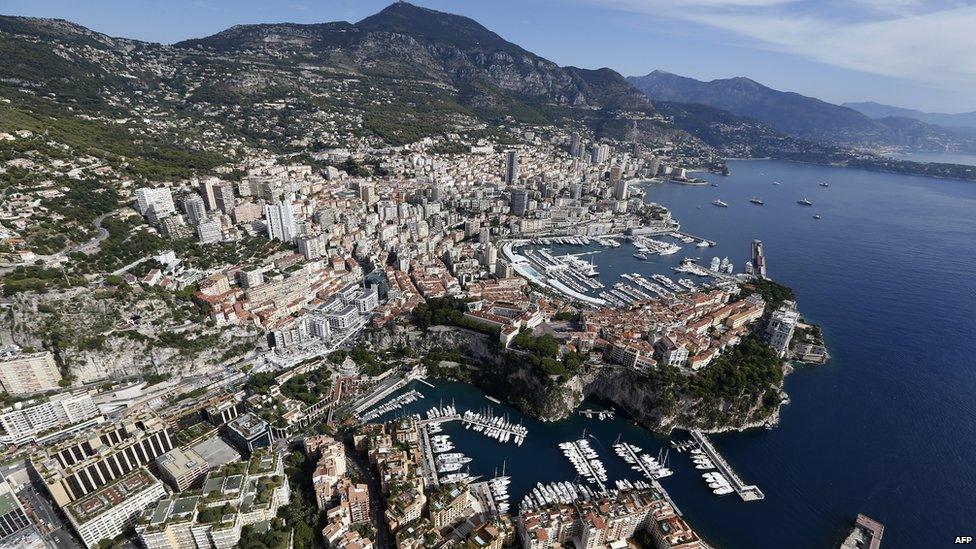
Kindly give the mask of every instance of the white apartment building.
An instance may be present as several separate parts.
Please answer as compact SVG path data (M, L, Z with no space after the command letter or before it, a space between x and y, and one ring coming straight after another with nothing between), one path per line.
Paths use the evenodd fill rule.
M55 396L45 402L32 403L34 402L18 403L0 412L0 443L13 444L21 444L30 440L39 433L71 426L82 428L101 416L89 393L82 394L64 394Z
M143 510L166 495L162 482L155 478L145 468L141 468L116 480L97 491L68 505L64 509L69 520L86 546L91 549L101 540L114 538L123 533L126 528L133 524Z
M799 312L796 310L795 305L792 301L786 301L781 308L777 310L772 314L767 327L767 334L770 344L781 358L785 355L789 348L790 343L796 326L799 321Z
M170 189L165 187L152 188L146 187L136 189L135 194L139 211L144 215L152 211L158 220L170 215L174 214L176 210Z

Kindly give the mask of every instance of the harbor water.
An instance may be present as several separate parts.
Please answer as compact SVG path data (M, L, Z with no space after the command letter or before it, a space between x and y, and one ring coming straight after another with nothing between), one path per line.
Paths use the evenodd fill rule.
M976 184L774 161L731 161L732 176L703 175L719 186L644 185L647 200L668 206L687 232L717 241L717 248L698 248L689 243L677 254L640 261L626 242L621 248L551 246L554 254L593 250L601 281L609 287L624 273L666 274L686 256L707 264L713 256L729 257L739 273L749 258L749 242L758 238L765 242L769 276L795 289L800 309L809 319L822 324L833 360L822 367L799 367L785 382L790 398L777 428L713 436L711 440L744 481L758 485L766 495L763 501L743 502L734 494L718 497L710 492L685 454L671 451L669 465L676 474L661 481L691 524L714 546L739 548L819 548L836 546L861 512L885 524L885 548L949 546L956 535L972 535L976 526L976 470L971 464L976 452L976 226ZM453 402L459 410L491 408L530 428L523 446L499 443L451 422L444 427L458 450L473 458L471 473L490 476L505 463L514 507L535 482L572 481L576 474L556 445L586 434L607 468L609 479L640 479L610 448L618 436L654 455L669 442L634 425L622 414L606 422L574 415L561 422L543 424L489 400L476 388L456 382L434 381L434 388L411 384L427 397L379 418L386 419ZM765 206L749 204L750 197L763 198ZM711 205L716 198L728 203L727 209ZM674 433L674 439L688 439L687 433ZM807 197L813 206L796 204Z

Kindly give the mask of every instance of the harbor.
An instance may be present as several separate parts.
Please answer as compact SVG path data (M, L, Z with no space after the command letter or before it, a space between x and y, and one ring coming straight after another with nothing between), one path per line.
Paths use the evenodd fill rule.
M703 481L702 474L710 471L698 470L690 460L679 459L674 444L681 444L685 454L699 443L686 439L682 442L657 436L630 422L626 414L599 401L586 401L565 419L553 422L541 422L504 403L495 403L484 393L465 383L435 379L408 385L401 392L420 391L425 397L378 417L374 423L410 417L421 426L418 437L423 457L418 464L428 484L434 486L461 480L478 485L476 496L487 514L507 509L512 513L556 502L577 502L608 495L630 487L650 486L659 489L679 512L693 516L703 508L729 513L748 508L739 497L727 497L715 494L712 481ZM632 462L625 460L616 446L623 440L633 447ZM506 443L488 434L493 426L512 433ZM514 442L516 426L521 426L526 434L521 446ZM744 463L746 474L757 474ZM506 476L507 484L493 481Z

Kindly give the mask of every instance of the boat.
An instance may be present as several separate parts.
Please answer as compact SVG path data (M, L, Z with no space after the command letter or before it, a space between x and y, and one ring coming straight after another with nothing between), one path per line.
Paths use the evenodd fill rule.
M764 205L764 201L760 198L754 197L749 200L750 203L758 205Z
M717 200L712 201L712 204L718 207L728 207L728 204L723 201L719 199L715 199Z
M774 181L773 180L772 185L776 186L780 186L782 184L778 181Z
M649 258L643 253L639 252L633 254L633 257L637 258L641 260L646 260Z
M804 198L802 199L797 201L798 204L806 206L812 206L813 204L808 198Z
M821 216L818 214L817 214L813 216L813 219L817 220L821 219Z
M717 187L720 186L716 183L711 183L711 186L713 187Z
M824 181L819 183L819 186L822 187L826 188L829 187L829 183L828 183Z
M697 242L696 247L701 248L705 248L710 246L710 244L706 241L702 240L704 241Z

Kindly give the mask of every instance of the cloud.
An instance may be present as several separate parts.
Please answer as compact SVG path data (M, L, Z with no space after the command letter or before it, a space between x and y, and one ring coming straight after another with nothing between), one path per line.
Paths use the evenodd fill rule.
M588 3L625 11L691 22L736 34L753 40L756 47L799 55L832 66L905 79L937 87L976 86L976 5L948 1L916 0L581 0Z

